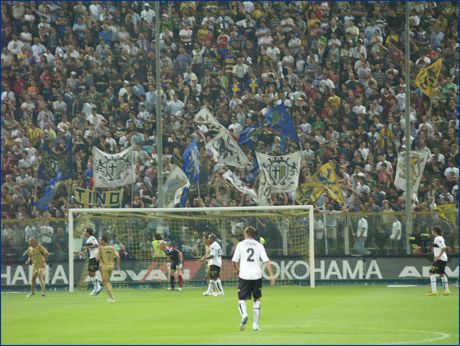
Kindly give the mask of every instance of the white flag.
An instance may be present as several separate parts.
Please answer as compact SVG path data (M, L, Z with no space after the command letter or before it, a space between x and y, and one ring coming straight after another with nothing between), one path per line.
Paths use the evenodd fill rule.
M297 190L300 170L301 152L299 151L288 155L278 156L272 156L256 152L256 155L262 176L260 177L263 184L271 187L271 192L277 193L288 192L293 192ZM259 189L261 184L259 181Z
M222 128L219 133L206 144L206 148L212 152L214 160L219 164L227 165L235 167L244 167L249 164L249 161L245 154L230 134L225 128Z
M247 195L249 195L257 204L258 200L257 195L253 189L251 189L243 184L243 182L231 171L229 170L223 174L222 177L228 181L229 181L232 186L233 186L239 191Z
M203 124L207 126L209 130L219 130L224 127L219 122L207 108L203 107L195 116L194 118L194 122L198 124Z
M258 185L258 204L261 206L265 206L272 205L271 194L272 196L272 190L271 186L267 183L267 180L265 176L265 172L262 170L260 170Z
M95 147L93 147L93 162L94 187L111 188L118 187L134 183L135 181L133 162L133 146L126 149L120 153L114 154L109 154L102 151Z
M171 170L163 186L163 190L164 200L166 206L171 208L178 204L180 204L182 195L185 189L190 187L190 182L184 171L176 165L171 165Z
M428 154L424 151L410 151L411 182L412 188L412 193L417 194L421 179L426 163L428 159ZM406 183L407 179L406 170L406 156L407 150L399 154L397 162L397 166L394 184L395 186L404 191L406 190Z

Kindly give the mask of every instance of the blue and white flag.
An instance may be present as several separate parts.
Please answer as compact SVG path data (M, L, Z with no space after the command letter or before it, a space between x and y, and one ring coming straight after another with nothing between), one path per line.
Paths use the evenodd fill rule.
M246 146L252 149L255 145L257 141L258 133L258 127L254 125L250 125L252 126L245 127L242 132L241 132L239 137L238 144L241 146Z
M183 154L183 170L190 181L195 182L199 182L200 172L200 157L199 153L196 138L186 148Z
M62 173L58 172L55 177L54 177L50 180L46 189L41 199L31 204L34 206L42 210L48 210L49 206L49 204L52 200L55 194L56 187L59 182L61 179L61 174Z
M176 165L171 165L171 170L163 186L163 191L165 206L171 208L179 204L181 205L179 206L184 208L190 186L190 182L187 176L181 168Z
M297 142L299 141L295 127L295 126L283 102L270 109L266 112L265 117L265 124L268 124L270 128L271 128L277 132L281 135L287 137L292 140Z

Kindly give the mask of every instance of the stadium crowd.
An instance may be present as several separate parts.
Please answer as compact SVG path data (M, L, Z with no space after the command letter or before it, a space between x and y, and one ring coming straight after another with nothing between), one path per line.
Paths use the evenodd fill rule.
M222 176L227 167L217 169L204 145L210 139L206 127L194 125L193 116L205 105L237 141L245 127L264 124L263 109L284 101L296 126L299 143L289 141L283 149L281 136L264 126L254 148L241 146L253 163L255 150L272 155L302 150L301 184L323 164L331 160L335 162L346 202L343 207L325 194L315 203L320 210L377 212L404 211L404 193L393 185L398 154L404 147L405 86L404 81L404 6L402 2L162 2L160 13L155 13L152 2L2 2L2 92L1 96L2 166L2 219L43 219L42 238L57 248L60 241L53 241L65 231L45 220L66 217L67 208L77 206L70 195L75 187L92 188L92 146L113 154L134 144L136 153L136 185L124 188L124 207L157 207L156 102L162 102L164 173L166 178L172 164L182 165L182 153L193 138L197 139L201 155L200 190L192 186L186 207L243 206L255 203L227 183ZM411 104L410 108L412 149L427 151L430 155L418 193L413 202L414 211L432 211L437 205L458 200L458 6L456 2L419 2L410 4ZM37 179L42 145L49 142L58 150L69 137L73 140L72 154L76 172L71 183L61 183L47 211L34 208L31 204L42 196L48 181ZM413 83L417 72L443 58L439 84L430 100ZM29 231L11 223L2 223L2 245L23 248ZM369 240L378 242L380 232L388 241L394 219L379 223L380 216L369 217ZM250 188L258 185L251 165L235 172ZM155 85L155 58L161 59L161 100L157 100ZM293 195L278 194L273 196L274 205L293 204ZM341 219L329 215L320 227L340 229ZM161 18L160 52L155 52L155 22ZM431 217L420 217L415 220L417 233L425 231Z

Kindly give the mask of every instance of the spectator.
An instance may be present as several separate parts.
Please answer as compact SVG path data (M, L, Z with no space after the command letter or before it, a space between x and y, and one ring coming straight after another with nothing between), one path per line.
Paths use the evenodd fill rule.
M393 222L391 211L399 208L397 203L403 192L395 189L392 183L399 149L404 142L405 89L403 79L404 29L400 22L404 12L403 3L351 4L329 2L321 5L305 2L295 3L295 7L284 3L174 3L155 14L149 3L59 3L39 11L38 3L14 3L3 5L4 18L10 18L3 31L2 74L2 204L9 207L12 218L16 217L20 207L35 219L35 211L32 205L48 182L35 180L37 164L41 162L40 149L44 141L52 144L64 134L73 141L72 154L76 165L74 181L81 182L83 188L92 188L92 143L102 143L108 152L119 152L133 143L147 143L139 149L150 156L151 165L141 161L138 166L139 181L145 181L149 197L154 198L158 192L156 181L157 155L152 134L156 127L155 55L153 44L155 20L162 18L160 35L161 97L163 108L163 136L172 145L164 145L164 157L180 158L192 134L198 131L204 136L198 138L203 171L208 175L200 188L205 206L253 203L249 199L239 198L231 188L209 187L219 173L211 159L206 161L205 144L213 135L212 129L194 124L192 116L205 105L223 126L230 129L236 139L248 125L259 128L263 121L262 109L281 101L287 105L302 143L305 170L314 175L321 163L331 160L341 167L344 181L353 181L354 195L349 188L344 188L348 201L360 212L368 201L369 208L384 207L383 226L369 234L368 242L378 238L382 245L387 239L378 235L389 231ZM413 147L431 154L423 178L433 175L433 185L420 186L417 206L426 203L430 212L439 200L450 201L455 196L458 176L458 122L455 111L458 107L458 39L453 26L443 24L456 17L459 6L441 2L436 7L420 6L411 15L411 53L414 74L443 58L438 87L430 100L411 85L410 119L412 128ZM281 151L281 138L261 127L256 134L257 150L270 154ZM14 192L12 186L30 180L20 191ZM188 203L192 205L196 194L192 186ZM284 154L298 149L287 144ZM326 210L336 209L333 203L325 203ZM256 173L249 187L256 187ZM252 149L242 146L251 156Z

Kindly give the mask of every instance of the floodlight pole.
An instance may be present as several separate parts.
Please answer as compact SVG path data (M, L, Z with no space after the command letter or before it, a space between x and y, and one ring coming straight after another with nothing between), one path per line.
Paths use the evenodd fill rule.
M404 52L405 60L405 139L406 153L405 157L406 175L405 208L406 228L406 235L405 240L406 246L406 255L411 253L409 237L412 232L412 195L411 172L410 160L411 144L411 133L410 110L410 37L409 14L410 1L405 2L405 54Z
M157 180L158 202L158 207L161 208L163 207L164 198L162 189L163 183L163 161L162 116L161 78L160 61L161 57L160 46L160 23L161 19L160 8L160 2L155 0L155 22L156 26L155 35L155 51L156 97L156 135L157 157Z

